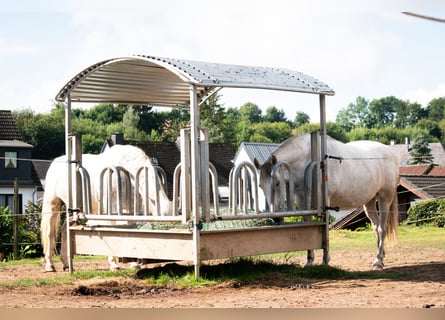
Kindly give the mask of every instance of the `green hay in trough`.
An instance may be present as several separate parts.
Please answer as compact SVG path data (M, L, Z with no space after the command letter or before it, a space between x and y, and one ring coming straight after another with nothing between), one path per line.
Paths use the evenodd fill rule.
M210 222L203 222L201 231L229 230L234 229L239 229L257 227L273 225L277 224L270 218L266 218L264 219L259 219L237 220L218 220ZM184 229L191 229L191 223L186 224L179 222L146 222L137 225L137 229L142 230L161 230Z

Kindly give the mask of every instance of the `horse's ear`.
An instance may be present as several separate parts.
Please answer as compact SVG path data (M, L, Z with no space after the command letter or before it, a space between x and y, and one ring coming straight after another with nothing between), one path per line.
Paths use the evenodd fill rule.
M275 165L278 161L275 155L273 153L271 156L271 161L272 165Z
M255 167L259 170L261 170L261 168L262 166L256 158L254 158L254 163Z

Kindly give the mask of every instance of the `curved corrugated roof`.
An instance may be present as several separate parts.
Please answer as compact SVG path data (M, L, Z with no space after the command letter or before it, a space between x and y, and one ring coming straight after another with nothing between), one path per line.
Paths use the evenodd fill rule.
M216 63L138 55L136 56L110 59L99 62L83 70L69 81L59 92L56 97L56 101L65 101L69 95L73 102L134 104L139 105L167 106L172 107L179 106L188 107L190 103L190 83L196 87L199 102L223 87L264 89L330 95L334 95L334 91L321 81L300 72L278 68L248 66Z

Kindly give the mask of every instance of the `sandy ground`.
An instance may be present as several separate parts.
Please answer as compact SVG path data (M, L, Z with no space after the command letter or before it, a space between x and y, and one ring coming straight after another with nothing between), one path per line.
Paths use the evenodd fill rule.
M406 276L395 279L352 279L346 280L302 279L283 280L277 277L266 277L254 283L241 283L235 280L229 281L215 285L184 289L167 286L154 286L137 279L120 277L104 279L93 279L78 281L70 285L18 287L12 288L0 287L0 307L7 308L185 308L445 308L445 251L429 248L414 250L408 246L398 245L388 250L384 273L402 273ZM373 252L363 252L350 250L331 252L331 265L350 271L368 271L373 258ZM35 265L25 265L0 267L0 282L3 283L25 277L41 279L60 276L61 264L57 262L56 267L59 271L55 273L44 273L42 268ZM107 269L107 262L101 260L86 262L75 261L75 268L83 270ZM294 257L289 262L303 265L305 261L303 257ZM316 263L320 263L321 252L317 252Z

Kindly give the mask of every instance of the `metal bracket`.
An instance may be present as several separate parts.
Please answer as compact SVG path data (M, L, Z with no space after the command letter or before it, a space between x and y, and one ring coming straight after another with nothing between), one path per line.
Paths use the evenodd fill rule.
M339 156L325 155L325 159L335 159L339 161L340 164L343 160L343 158Z

